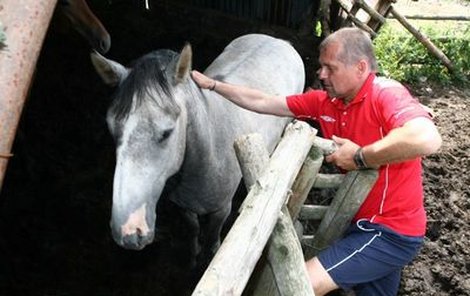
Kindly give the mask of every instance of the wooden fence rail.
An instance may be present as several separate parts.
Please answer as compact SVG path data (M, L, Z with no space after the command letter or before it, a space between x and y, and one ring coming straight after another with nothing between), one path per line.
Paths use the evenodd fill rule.
M315 255L317 251L325 247L342 234L375 182L378 175L377 171L371 170L350 172L344 176L334 175L330 177L318 173L323 160L323 154L330 154L337 148L332 142L316 137L316 130L302 122L295 122L287 127L284 136L270 159L261 138L254 135L249 135L237 141L235 147L249 193L243 205L239 216L197 286L192 295L239 295L243 292L247 295L285 296L314 295L305 268L305 259ZM304 245L304 254L292 222L299 216L322 219L319 230L309 238L309 244ZM314 183L324 188L339 187L330 206L302 206ZM256 273L251 277L257 263ZM262 252L266 244L263 257Z
M245 290L243 295L268 295L272 296L279 295L285 295L310 296L314 294L308 279L304 263L304 258L299 240L293 225L291 216L300 209L313 183L312 181L319 170L322 163L323 156L319 153L315 153L311 151L303 165L293 185L289 200L289 206L283 206L278 220L268 242L263 255L258 262L256 269ZM250 189L262 174L263 170L267 165L269 159L269 155L264 142L259 134L252 134L240 138L235 143L236 152L243 172L250 171L248 175L244 175L245 186ZM319 149L315 147L311 149Z
M252 187L247 198L251 199L253 203L245 207L227 235L218 251L196 287L192 295L206 295L210 296L225 295L241 295L269 237L273 230L283 205L298 173L315 139L315 133L311 127L302 122L297 122L287 128L284 135L273 154L262 177L258 179ZM249 196L256 195L256 199Z

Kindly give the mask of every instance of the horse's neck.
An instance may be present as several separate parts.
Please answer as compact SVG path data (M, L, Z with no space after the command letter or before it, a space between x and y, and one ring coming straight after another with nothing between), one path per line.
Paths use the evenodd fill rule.
M200 95L190 97L186 103L188 121L187 132L187 143L191 146L187 148L193 148L199 150L201 149L206 150L211 148L214 144L213 142L216 119L218 115L213 112L210 100L211 99L202 95L199 90L192 90Z
M230 138L231 126L227 126L227 122L224 122L228 116L224 115L225 112L231 112L230 103L220 98L214 97L214 93L205 91L201 92L198 88L191 90L195 95L190 97L186 102L187 113L188 121L186 137L187 149L187 153L193 154L195 160L203 162L201 156L203 153L208 157L214 157L218 159L227 154L223 149L216 149L226 145L226 141ZM225 128L227 132L220 132ZM204 164L208 163L204 160Z

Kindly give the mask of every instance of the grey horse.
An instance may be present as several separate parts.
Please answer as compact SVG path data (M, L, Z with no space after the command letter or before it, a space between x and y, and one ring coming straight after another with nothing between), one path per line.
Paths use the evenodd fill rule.
M153 241L156 218L156 207L164 190L170 200L183 209L188 223L191 256L203 260L212 257L219 246L221 229L231 209L231 200L241 179L241 173L233 147L234 140L241 135L255 132L261 134L270 151L274 149L289 119L259 114L240 108L211 91L199 89L190 77L192 57L191 47L188 43L179 54L169 50L157 50L138 59L131 70L96 53L92 53L92 62L103 80L108 84L117 87L115 95L107 114L107 124L116 144L116 164L114 178L111 226L113 237L117 244L129 249L141 249ZM284 95L302 92L305 81L304 67L300 56L288 42L262 34L250 34L238 38L231 42L206 70L205 74L223 81L254 87L269 93Z

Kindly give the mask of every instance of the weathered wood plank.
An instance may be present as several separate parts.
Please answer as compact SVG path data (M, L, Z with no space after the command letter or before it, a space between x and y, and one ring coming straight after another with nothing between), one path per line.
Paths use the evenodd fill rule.
M341 7L348 16L348 17L355 25L368 33L373 37L377 37L375 36L377 35L374 30L365 24L360 21L357 17L350 12L350 7L348 6L348 2L344 0L336 0L336 1Z
M403 17L407 19L418 20L435 20L444 21L448 20L457 21L470 21L470 16L460 16L456 15L452 16L432 15L404 15ZM392 14L391 16L387 16L387 18L393 19L395 18Z
M412 26L412 24L407 21L405 17L404 17L395 10L391 5L390 10L391 15L395 18L419 41L426 47L428 51L436 57L447 67L449 71L454 72L454 65L444 53L436 46L430 41L428 37Z
M248 294L258 295L312 295L312 289L309 283L306 271L304 265L304 259L301 247L288 212L284 205L282 211L265 249L265 256L261 257L257 267L259 274L251 278L251 283ZM252 134L241 137L235 141L235 149L242 171L247 173L247 176L243 175L246 187L250 188L265 169L269 160L268 152L261 136L257 134ZM306 171L312 162L305 161L294 185L306 190L310 189L305 187L305 182L298 181L300 175L305 176L309 175ZM322 159L322 155L317 148L316 153L310 152L307 159L316 156ZM315 168L313 173L318 172L319 168ZM304 202L300 198L299 202ZM322 166L321 162L317 165Z
M273 230L281 209L293 184L294 180L312 145L315 138L315 134L310 126L303 122L297 122L287 127L284 136L270 159L269 164L262 177L258 179L252 187L248 195L256 195L256 198L250 197L254 202L246 207L235 222L209 266L196 287L192 295L206 295L211 296L224 295L241 295L244 288Z
M328 188L336 188L340 186L344 179L344 175L342 174L317 174L317 176L315 179L313 186L315 188L321 188L319 189Z
M319 148L314 146L310 151L293 185L287 208L283 206L282 212L265 250L265 256L261 258L257 268L260 273L251 278L248 295L263 296L261 295L272 296L281 295L285 296L312 295L313 291L309 284L304 265L304 258L298 236L292 221L296 219L301 207L305 201L323 161L323 153Z
M315 140L314 145L320 149L323 153L325 155L329 155L333 153L337 150L337 145L331 140L320 137L316 137Z
M296 179L292 188L292 193L288 201L287 207L288 207L290 215L294 222L297 218L301 208L305 201L315 181L316 180L324 158L321 149L314 144L310 151L308 156L305 161Z
M343 182L336 193L314 237L312 244L305 249L306 258L310 258L314 256L321 250L325 248L335 240L340 237L349 225L352 219L375 183L379 173L375 170L364 170L362 171L351 171L347 173Z
M301 220L322 220L325 215L329 207L330 206L316 205L303 205L301 209L299 216L300 221Z

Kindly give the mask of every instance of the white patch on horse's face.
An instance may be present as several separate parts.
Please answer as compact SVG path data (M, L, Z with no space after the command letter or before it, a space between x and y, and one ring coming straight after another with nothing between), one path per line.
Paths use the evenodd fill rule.
M139 237L145 240L147 234L153 235L153 229L156 218L155 208L168 178L175 174L179 169L184 157L185 145L186 119L182 120L178 114L167 114L152 103L144 102L137 110L133 110L123 122L115 122L113 116L108 116L108 123L110 131L115 137L117 146L116 153L116 164L113 191L113 204L111 224L115 240L124 247L135 248L143 247L138 240L136 246L130 245L124 238L129 235Z
M142 206L130 214L126 222L121 226L121 230L122 236L134 235L135 234L141 236L146 236L149 234L150 230L147 224L146 219L146 202Z

